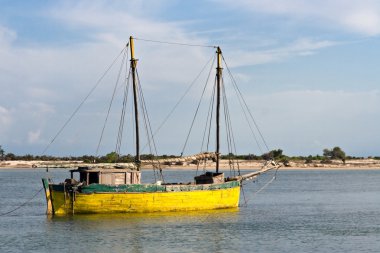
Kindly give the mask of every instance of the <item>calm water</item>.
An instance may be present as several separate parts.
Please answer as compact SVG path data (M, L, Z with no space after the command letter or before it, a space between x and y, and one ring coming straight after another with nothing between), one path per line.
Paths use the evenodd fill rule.
M91 215L60 218L50 218L45 215L45 202L43 191L27 205L8 215L0 216L0 252L346 252L380 252L380 171L279 171L275 181L258 194L253 194L271 179L272 175L262 176L258 182L246 184L244 188L246 205L243 196L241 200L242 207L235 210L226 210L197 213L191 212L142 215ZM45 175L44 170L0 170L0 194L1 200L0 213L4 213L18 206L34 195L42 186L40 178ZM191 178L195 172L174 171L169 181L178 178ZM54 170L49 173L58 182L70 174L63 170Z

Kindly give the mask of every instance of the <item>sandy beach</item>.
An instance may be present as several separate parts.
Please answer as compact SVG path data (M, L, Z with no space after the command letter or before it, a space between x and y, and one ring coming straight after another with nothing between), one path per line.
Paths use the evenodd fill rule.
M283 165L281 167L282 170L294 170L298 169L305 170L333 170L338 169L347 170L370 169L380 169L380 160L370 159L354 159L352 160L347 160L345 164L339 160L332 160L332 163L326 164L315 161L311 163L306 163L302 160L298 161L290 161L287 166ZM15 161L0 161L0 169L14 169L21 168L25 169L44 168L54 169L55 168L75 168L79 166L94 166L94 164L87 164L80 161L26 161L19 160ZM239 168L242 170L247 170L258 169L262 166L264 161L256 160L239 160ZM197 165L193 164L173 164L171 165L166 165L160 166L164 169L175 169L192 170L197 169ZM220 169L229 169L229 160L221 160ZM207 162L206 166L202 164L199 168L213 169L216 165L211 162ZM151 169L151 165L143 164L142 169ZM101 166L107 164L95 164ZM123 165L122 163L117 165Z

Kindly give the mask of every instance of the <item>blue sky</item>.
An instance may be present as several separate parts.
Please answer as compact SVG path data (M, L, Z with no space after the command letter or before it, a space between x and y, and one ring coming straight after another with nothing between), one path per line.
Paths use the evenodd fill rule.
M126 43L130 35L140 38L197 44L220 45L224 55L270 148L282 148L285 154L294 155L321 154L323 149L339 146L350 156L380 156L380 136L378 132L380 117L380 1L358 1L328 0L313 1L301 0L275 1L241 0L177 1L173 0L137 1L1 1L0 15L0 143L6 152L39 155L90 89ZM139 71L154 129L160 123L213 53L213 49L207 48L168 46L136 41L136 50L139 60ZM115 78L110 76L84 107L82 112L72 121L46 153L55 155L73 155L94 154ZM179 114L168 122L168 130L162 130L156 137L159 153L178 154L185 140L189 123ZM247 140L248 132L240 127L241 123L238 118L234 123L237 127L236 138L242 140L237 153L260 153L257 147ZM113 151L115 138L111 128L106 134L101 153ZM189 102L196 99L197 93L193 91L180 110L187 116L193 113ZM188 153L199 152L199 144L189 143ZM131 153L126 147L124 152Z

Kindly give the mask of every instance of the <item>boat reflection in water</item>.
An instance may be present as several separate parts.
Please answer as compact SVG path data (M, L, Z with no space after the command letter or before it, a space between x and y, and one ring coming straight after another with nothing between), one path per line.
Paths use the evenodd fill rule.
M80 245L84 245L93 252L104 252L107 248L114 252L171 252L170 248L178 253L182 248L186 252L200 252L198 247L209 248L213 248L218 252L226 248L225 244L231 236L236 238L236 235L231 235L231 229L237 229L232 227L239 222L239 208L229 208L216 210L184 212L133 213L127 214L102 214L59 216L48 215L47 229L46 230L48 235L60 235L59 241L65 240L70 241L76 238L81 241ZM79 245L75 245L77 250ZM206 242L204 238L208 238Z

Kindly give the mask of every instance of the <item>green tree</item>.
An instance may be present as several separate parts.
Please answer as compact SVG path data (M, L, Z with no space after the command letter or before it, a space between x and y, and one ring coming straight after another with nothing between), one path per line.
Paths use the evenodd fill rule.
M312 155L310 155L305 159L305 163L308 164L313 162L313 158Z
M280 159L285 157L285 155L283 155L283 150L281 149L276 149L278 150L273 150L269 152L262 155L262 158L266 160L273 159Z
M119 156L118 155L116 152L113 152L106 154L105 158L105 162L108 163L112 163L117 162Z
M99 162L99 159L97 157L88 155L84 155L80 157L73 157L73 160L81 160L85 163L92 163Z
M135 160L135 159L132 155L128 154L129 155L120 156L118 160L120 162L127 163L136 161Z
M15 160L16 160L16 155L12 153L8 153L5 155L5 159L8 160L12 160L10 161Z
M141 154L140 157L141 160L152 160L156 157L152 154Z
M0 146L0 160L4 160L5 151L3 149L1 145Z
M346 155L344 151L339 147L334 147L332 150L328 149L324 149L323 152L323 156L327 158L328 159L339 159L343 161L343 163L345 163Z
M27 155L24 155L20 157L22 160L29 161L35 160L34 156L30 154L25 154Z

